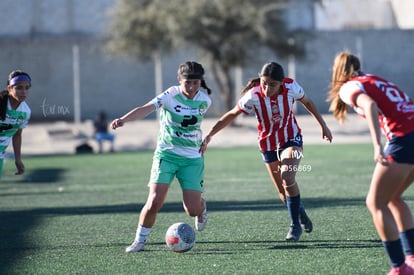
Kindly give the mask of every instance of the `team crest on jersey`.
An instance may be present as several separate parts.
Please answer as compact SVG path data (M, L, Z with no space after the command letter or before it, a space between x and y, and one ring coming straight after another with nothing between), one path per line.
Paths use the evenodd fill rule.
M279 112L279 107L277 105L273 105L271 108L272 110L272 114L280 113Z
M200 115L204 115L205 114L207 110L206 106L202 104L202 105L199 106L199 113Z

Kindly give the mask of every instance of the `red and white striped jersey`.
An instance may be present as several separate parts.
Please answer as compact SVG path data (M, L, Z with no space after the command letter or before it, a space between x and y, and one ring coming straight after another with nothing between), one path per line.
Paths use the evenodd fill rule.
M358 94L364 93L371 97L376 103L379 109L379 120L381 128L388 140L395 136L400 137L412 132L414 132L414 104L407 94L402 91L394 84L375 75L367 74L366 75L354 77L343 85L342 86L339 93L341 99L349 105L353 106L356 112L362 116L364 116L363 110L357 107L355 101Z
M238 107L244 114L249 114L254 110L257 119L258 139L259 146L261 151L270 151L275 150L283 146L287 142L294 139L299 134L301 134L301 130L295 118L293 111L293 105L296 100L301 100L305 95L304 91L300 85L294 80L289 78L284 78L282 85L282 92L271 97L266 97L262 91L260 85L251 88L238 102Z

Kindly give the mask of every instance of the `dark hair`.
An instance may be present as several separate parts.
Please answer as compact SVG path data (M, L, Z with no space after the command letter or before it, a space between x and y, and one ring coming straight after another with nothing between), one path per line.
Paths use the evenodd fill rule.
M0 120L4 120L6 119L7 107L8 97L9 97L7 88L6 90L1 91L0 94ZM9 75L7 81L7 86L9 86L10 81L15 77L21 75L27 76L31 81L31 78L29 74L21 70L13 70Z
M265 76L272 78L274 80L281 81L285 78L284 73L284 71L281 65L275 62L271 62L264 64L260 72L259 73L259 77L254 78L250 79L243 89L241 90L241 94L245 93L252 88L259 85L260 83L260 77Z
M260 78L258 77L256 78L250 79L246 85L245 85L241 91L241 94L244 94L249 90L254 87L259 85L260 83Z
M15 70L11 72L8 77L7 84L8 86L10 82L14 77L22 75L27 76L31 82L31 78L30 75L22 70Z
M262 68L259 74L259 76L266 76L271 78L274 80L281 81L285 78L284 71L281 65L275 62L268 62L270 63L266 63Z
M202 87L209 93L207 94L211 94L211 89L207 86L203 76L205 72L203 66L200 64L196 62L192 61L187 61L186 63L180 64L178 70L177 74L183 79L200 79L201 81L201 87Z

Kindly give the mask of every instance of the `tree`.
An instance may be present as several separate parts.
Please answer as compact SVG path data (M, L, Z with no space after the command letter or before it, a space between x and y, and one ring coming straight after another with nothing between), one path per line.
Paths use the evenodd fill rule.
M292 46L288 42L288 38L293 36L286 31L283 10L286 6L286 0L196 0L192 1L184 0L120 0L114 9L109 30L109 39L107 44L111 51L124 53L135 56L142 60L162 54L166 54L183 45L189 45L201 51L211 61L210 68L214 79L220 91L221 97L227 108L231 108L234 103L234 81L232 77L233 68L241 67L254 58L260 48L267 48L272 51L284 53L292 50Z

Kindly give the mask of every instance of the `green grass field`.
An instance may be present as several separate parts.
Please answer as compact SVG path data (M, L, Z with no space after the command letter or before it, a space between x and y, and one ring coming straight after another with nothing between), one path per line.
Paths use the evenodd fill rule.
M289 224L287 209L280 202L256 148L209 149L206 154L205 196L208 202L209 222L205 231L196 233L196 244L191 251L181 254L172 253L165 246L164 235L170 224L177 222L185 222L193 225L193 219L185 215L181 203L181 191L177 182L173 183L165 204L158 216L144 252L132 254L124 254L124 248L133 241L138 214L147 196L147 186L153 151L109 154L30 157L25 158L27 173L23 176L14 176L14 162L8 159L5 164L3 181L0 185L0 274L385 274L389 269L389 264L373 226L369 213L364 202L374 164L372 160L372 149L370 144L346 145L306 145L301 165L307 170L298 173L297 177L305 206L314 224L314 232L302 235L301 242L287 244L284 240ZM411 206L414 202L413 191L409 189L406 198Z

